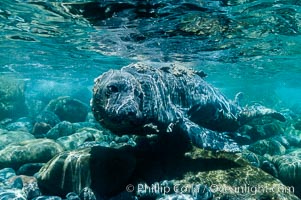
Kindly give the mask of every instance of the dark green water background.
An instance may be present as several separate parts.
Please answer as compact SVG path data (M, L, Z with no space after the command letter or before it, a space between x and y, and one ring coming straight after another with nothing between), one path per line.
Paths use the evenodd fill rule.
M174 1L61 1L49 1L1 0L0 5L0 76L12 76L16 78L26 80L28 84L28 90L39 85L39 90L46 90L50 86L58 83L69 89L79 84L91 88L93 81L99 74L112 68L118 69L127 64L138 61L168 63L179 63L191 68L204 70L208 75L207 81L225 92L228 97L232 98L236 92L241 91L245 93L246 103L257 102L280 109L301 107L301 1L295 0L228 0L214 1L210 0Z

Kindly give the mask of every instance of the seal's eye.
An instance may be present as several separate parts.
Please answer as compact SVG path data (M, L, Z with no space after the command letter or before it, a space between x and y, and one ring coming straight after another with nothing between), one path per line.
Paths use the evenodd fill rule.
M109 95L113 93L117 93L118 92L118 88L117 87L113 85L109 85L108 87L107 85L107 89L106 94Z

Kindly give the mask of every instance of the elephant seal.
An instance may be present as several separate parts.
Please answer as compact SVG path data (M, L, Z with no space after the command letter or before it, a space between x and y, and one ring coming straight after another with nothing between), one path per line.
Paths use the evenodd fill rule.
M157 133L168 132L172 133L177 131L187 135L191 140L193 144L199 147L212 150L239 151L239 147L235 141L229 137L227 133L236 131L242 125L253 118L265 116L270 116L284 122L285 120L284 116L274 110L258 105L242 108L237 102L229 100L218 90L206 82L203 78L206 74L180 66L172 65L159 68L146 65L142 63L136 63L124 67L119 70L109 70L96 78L93 90L93 97L91 101L92 111L96 120L105 127L118 134L134 134L143 135Z

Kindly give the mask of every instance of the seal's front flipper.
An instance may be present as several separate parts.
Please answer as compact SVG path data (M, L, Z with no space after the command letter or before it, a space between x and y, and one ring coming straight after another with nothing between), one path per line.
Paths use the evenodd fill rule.
M241 151L241 149L238 144L234 141L226 134L217 132L201 127L195 123L189 120L183 120L180 124L181 131L182 131L187 134L187 135L195 146L209 150L221 151L232 152L237 152Z
M271 113L270 116L273 118L282 122L285 122L286 120L286 119L282 114L278 112L273 112L275 113Z
M282 122L286 121L285 117L280 113L272 109L259 105L254 105L249 107L243 108L239 115L239 119L242 125L255 118L257 118L267 116L269 116L273 118Z

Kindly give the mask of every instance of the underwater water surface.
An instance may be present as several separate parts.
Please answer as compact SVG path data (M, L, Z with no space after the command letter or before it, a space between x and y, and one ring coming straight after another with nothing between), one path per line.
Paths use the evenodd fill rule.
M10 131L24 130L29 134L20 136L17 134L10 139L6 136L0 142L0 155L7 155L5 148L14 141L18 142L27 139L47 138L57 141L63 148L48 141L39 141L50 148L46 151L52 152L48 159L30 161L30 163L43 163L64 150L74 150L77 146L66 141L78 141L78 146L86 141L109 140L114 136L96 132L101 129L95 125L74 125L75 123L93 120L89 103L92 96L93 80L110 69L118 69L131 63L142 62L152 65L178 64L196 70L202 70L208 75L205 80L223 92L230 100L239 92L243 92L242 105L262 104L283 113L289 119L283 124L266 127L262 122L249 125L258 129L256 133L264 132L275 137L276 132L282 135L290 134L300 139L301 125L301 0L179 0L121 1L107 0L54 0L50 1L20 0L1 0L0 6L0 137ZM281 177L282 169L278 164L288 162L301 163L301 154L295 153L290 149L284 153L280 147L272 150L271 156L276 156L268 162L274 163L278 178L285 184L296 188L296 194L301 198L301 168L297 166L290 180ZM84 117L75 119L67 113L64 120L48 113L38 116L45 111L56 110L51 103L54 99L83 110ZM11 157L6 162L0 159L0 169L12 166L17 171L24 163L19 163ZM71 136L71 132L87 134L86 138L59 138ZM52 129L64 121L72 124L64 124L57 130ZM79 129L79 127L96 129L92 131ZM282 155L286 155L288 159L280 161ZM123 171L130 172L130 164ZM263 157L265 153L253 150ZM126 142L137 141L130 137ZM70 112L75 113L80 112L71 108ZM115 141L124 141L118 137ZM131 163L129 158L124 163ZM109 155L116 155L109 151ZM85 156L88 152L81 152ZM276 154L277 150L283 153Z
M138 61L166 63L180 63L188 67L204 70L208 75L208 79L219 88L235 88L236 91L247 88L269 88L275 91L280 98L291 103L297 103L300 99L299 84L300 70L300 2L291 0L275 1L242 1L236 0L230 1L135 1L131 2L123 1L54 1L50 2L36 1L13 1L3 0L1 4L0 16L1 36L1 74L31 80L65 81L66 83L83 82L89 85L96 76L112 68L119 68L129 63Z

